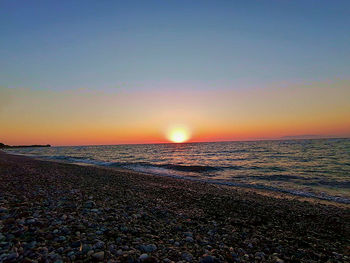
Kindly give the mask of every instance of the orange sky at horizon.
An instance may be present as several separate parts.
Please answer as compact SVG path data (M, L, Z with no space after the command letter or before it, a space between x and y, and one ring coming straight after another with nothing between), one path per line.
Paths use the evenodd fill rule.
M327 136L350 137L350 81L332 81L300 85L287 85L282 87L239 89L207 89L203 90L193 89L160 89L128 90L118 89L101 92L94 90L67 90L63 91L26 89L26 88L0 88L0 142L11 145L40 144L65 145L84 145L142 143L159 143L168 142L167 131L171 126L182 125L191 131L189 142L202 141L246 140L263 139L276 139L286 136L309 134Z

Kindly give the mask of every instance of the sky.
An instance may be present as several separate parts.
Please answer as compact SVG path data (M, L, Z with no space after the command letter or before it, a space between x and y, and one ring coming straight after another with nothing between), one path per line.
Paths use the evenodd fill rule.
M276 139L286 136L312 135L350 138L350 1L342 1L182 1L5 1L0 1L0 141L9 144L29 144L76 145L168 142L167 135L173 127L184 127L190 134L190 141Z

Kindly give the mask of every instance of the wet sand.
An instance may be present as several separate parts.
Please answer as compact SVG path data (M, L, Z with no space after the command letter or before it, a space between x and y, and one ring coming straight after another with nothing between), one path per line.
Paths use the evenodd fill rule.
M214 185L171 178L149 175L128 171L37 160L21 156L10 155L0 152L0 262L88 262L92 261L119 262L281 262L345 262L350 260L350 208L346 205L337 205L312 199L308 200L281 194Z

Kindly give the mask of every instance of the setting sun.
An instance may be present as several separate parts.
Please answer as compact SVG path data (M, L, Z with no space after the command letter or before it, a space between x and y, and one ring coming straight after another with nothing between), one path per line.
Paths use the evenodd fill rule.
M190 137L189 133L186 129L182 128L174 128L176 129L171 129L168 135L168 139L171 141L175 143L179 143L186 142L189 138Z

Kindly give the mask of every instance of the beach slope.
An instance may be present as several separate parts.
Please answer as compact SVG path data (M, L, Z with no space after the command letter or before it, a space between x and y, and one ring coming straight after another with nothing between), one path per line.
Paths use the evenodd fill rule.
M142 174L126 171L37 160L21 156L10 155L0 152L0 262L64 262L68 261L85 262L95 261L124 262L259 262L345 262L349 260L349 241L350 209L345 206L340 207L335 205L302 201L296 198L276 198L270 195L262 195L257 192L177 179Z

